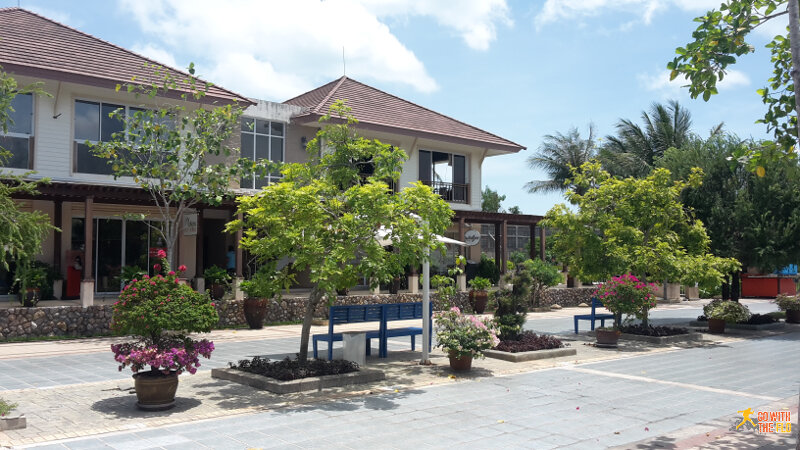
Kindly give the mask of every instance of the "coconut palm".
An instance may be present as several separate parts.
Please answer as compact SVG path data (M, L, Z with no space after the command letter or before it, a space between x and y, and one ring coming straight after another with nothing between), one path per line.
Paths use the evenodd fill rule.
M549 180L536 180L526 183L525 187L529 193L564 191L568 188L576 188L566 183L572 177L571 168L578 167L594 158L596 154L596 149L594 137L594 126L590 123L588 136L586 139L582 138L577 128L572 128L565 134L557 132L553 135L544 136L542 144L537 151L526 160L531 169L541 168L549 176ZM584 192L576 192L580 195Z
M643 177L649 174L658 158L662 157L665 151L671 147L681 148L692 135L690 128L692 123L690 112L679 105L678 101L672 100L666 104L653 103L649 111L642 111L643 127L627 119L620 119L616 126L617 130L617 136L607 136L607 142L600 151L600 159L605 170L616 176L626 177L628 176Z

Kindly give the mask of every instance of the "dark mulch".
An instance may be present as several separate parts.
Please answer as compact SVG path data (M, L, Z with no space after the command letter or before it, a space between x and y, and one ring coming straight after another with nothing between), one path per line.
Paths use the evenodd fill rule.
M623 333L637 335L660 337L667 336L671 336L690 333L688 329L680 327L656 326L649 325L646 327L645 327L640 324L636 325L622 326L619 330Z
M748 321L742 322L736 322L739 324L744 324L755 325L776 323L781 316L775 313L761 314L756 313L751 315ZM708 320L706 316L702 315L697 318L698 321L706 321Z
M562 348L566 345L560 340L552 336L546 335L538 335L530 331L526 331L521 334L519 340L513 341L508 340L500 342L494 349L495 350L514 353L532 351L551 349Z
M280 361L271 361L266 358L255 357L251 360L240 360L237 364L229 363L230 368L235 369L268 377L283 381L287 381L311 377L340 374L355 372L359 370L358 364L350 361L342 360L334 360L330 361L313 359L301 364L295 359L286 358Z

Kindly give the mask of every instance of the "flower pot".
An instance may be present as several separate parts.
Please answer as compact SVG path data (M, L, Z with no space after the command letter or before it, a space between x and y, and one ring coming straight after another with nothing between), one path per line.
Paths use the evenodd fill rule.
M615 348L618 346L618 342L621 331L615 330L596 329L596 344L598 347L609 348Z
M476 314L483 314L486 308L488 301L488 291L478 291L472 290L469 295L471 306L472 304L473 309Z
M27 288L25 294L20 294L22 306L27 307L34 307L39 302L40 298L40 288Z
M786 322L789 323L800 323L800 310L787 310L786 313Z
M224 296L225 290L225 286L221 284L211 284L208 289L210 293L211 298L214 300L220 300Z
M244 300L244 313L246 321L251 329L259 329L263 328L263 323L266 315L267 299L257 298L251 298L249 297Z
M133 374L137 399L137 405L140 409L152 411L158 411L172 408L175 404L175 396L178 385L178 376L176 372L166 373L149 371Z
M714 333L725 333L725 320L721 319L708 318L708 324L709 332Z
M471 366L473 357L472 355L466 355L459 357L457 353L453 351L449 351L449 356L450 368L455 371L466 371L471 370Z

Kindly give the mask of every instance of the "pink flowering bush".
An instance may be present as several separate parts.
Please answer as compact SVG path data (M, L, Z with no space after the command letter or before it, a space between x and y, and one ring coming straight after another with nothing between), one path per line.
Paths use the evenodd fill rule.
M437 336L437 346L450 353L454 353L459 357L467 356L482 357L483 351L494 347L499 344L496 327L490 319L482 320L475 316L462 314L458 307L453 307L448 310L435 314Z
M621 325L622 315L633 315L646 322L649 310L657 305L654 294L655 284L642 282L635 276L631 274L626 274L621 276L615 277L598 287L594 294L603 304L606 308L614 314L614 326L618 329Z
M215 305L206 295L194 291L191 287L180 282L178 277L186 270L185 266L179 267L179 273L170 270L168 263L164 259L162 263L167 274L150 277L146 275L139 279L134 279L124 287L113 307L112 330L121 335L130 335L138 338L135 342L112 345L115 358L120 364L120 369L130 366L133 372L137 372L148 366L154 371L188 371L193 374L199 365L198 356L209 357L214 348L213 343L206 340L196 341L187 336L191 333L211 331L218 321ZM158 271L162 265L157 264L153 267Z

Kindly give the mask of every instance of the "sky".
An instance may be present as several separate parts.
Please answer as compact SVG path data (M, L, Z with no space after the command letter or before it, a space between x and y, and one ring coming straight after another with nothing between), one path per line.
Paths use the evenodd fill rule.
M749 39L757 52L742 57L719 86L719 93L708 102L690 98L680 79L669 83L666 65L675 55L675 48L687 44L696 25L692 19L719 5L720 0L282 0L122 0L116 1L0 0L0 7L18 5L171 66L184 68L194 61L199 77L247 96L281 102L339 77L345 72L350 77L521 144L528 149L515 154L487 158L483 167L483 184L506 196L503 207L519 206L523 213L542 215L564 198L561 194L528 194L523 187L527 181L547 178L543 172L529 168L526 159L537 151L544 136L576 127L585 135L591 122L600 138L612 134L620 118L638 120L652 103L676 99L692 113L694 132L705 136L712 127L724 121L726 130L743 138L767 138L765 126L754 121L765 112L756 90L763 87L770 75L769 51L763 47L775 35L784 31L788 21L765 24Z

